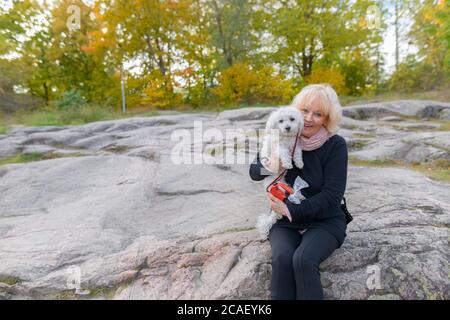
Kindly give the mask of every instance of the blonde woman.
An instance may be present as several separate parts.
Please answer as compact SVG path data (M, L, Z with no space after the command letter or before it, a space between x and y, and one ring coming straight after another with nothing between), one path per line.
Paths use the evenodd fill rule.
M269 239L272 251L272 266L271 295L272 299L323 299L323 290L320 279L319 265L337 249L342 245L346 236L346 219L340 205L346 188L348 156L346 141L337 134L338 125L342 118L342 109L336 93L330 86L322 84L307 85L294 99L292 105L300 110L304 117L305 126L300 135L298 147L302 147L304 167L300 169L295 166L287 171L285 177L286 182L292 185L298 175L310 185L301 192L307 198L299 204L292 203L288 200L282 201L268 193L269 206L275 211L284 216L274 224L269 234ZM250 166L250 176L253 181L260 181L270 175L263 168L274 173L280 171L278 159L260 159L258 153L256 159Z

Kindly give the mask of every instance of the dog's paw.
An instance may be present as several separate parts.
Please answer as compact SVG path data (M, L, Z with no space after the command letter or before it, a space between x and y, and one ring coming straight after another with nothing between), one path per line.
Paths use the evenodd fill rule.
M293 167L292 163L284 163L282 164L283 168L288 169L292 169Z
M304 164L303 161L295 161L294 159L294 162L297 168L299 168L299 169L303 168Z

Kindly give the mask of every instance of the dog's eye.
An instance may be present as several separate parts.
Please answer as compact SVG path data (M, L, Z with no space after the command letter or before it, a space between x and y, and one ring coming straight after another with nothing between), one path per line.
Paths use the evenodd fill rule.
M279 123L283 123L283 120L279 120Z
M290 121L294 121L296 119L291 117L290 120Z

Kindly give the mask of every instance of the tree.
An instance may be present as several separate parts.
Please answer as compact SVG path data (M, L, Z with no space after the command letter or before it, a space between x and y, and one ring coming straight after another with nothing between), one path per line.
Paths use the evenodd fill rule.
M423 59L423 63L430 65L436 72L436 85L444 83L449 84L450 68L450 1L446 0L435 1L429 0L424 0L420 9L415 17L413 26L410 32L410 35L417 45L419 49L419 57Z
M322 0L306 1L277 1L272 2L273 12L267 13L266 19L269 23L269 30L272 34L274 40L273 45L276 49L272 55L273 60L289 68L295 77L308 77L312 72L314 63L322 61L323 65L331 66L342 58L343 53L381 41L381 37L376 37L378 30L373 30L361 24L360 18L365 16L369 7L376 2L360 0L355 2L335 0L329 1Z
M44 13L44 9L40 4L33 1L26 0L22 1L14 1L11 8L8 10L0 8L0 97L1 102L0 107L8 112L23 108L29 108L43 102L30 98L29 93L35 95L32 90L28 92L30 82L36 70L36 62L28 63L23 58L28 49L24 42L29 38L29 30L41 31L45 28L45 24L36 18Z

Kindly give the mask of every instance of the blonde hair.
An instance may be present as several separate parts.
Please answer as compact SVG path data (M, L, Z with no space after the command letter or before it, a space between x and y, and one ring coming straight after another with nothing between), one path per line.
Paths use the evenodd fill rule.
M329 84L313 84L305 87L295 96L291 105L292 106L298 109L303 106L310 104L313 100L318 99L319 109L327 119L323 126L331 133L336 133L339 129L338 125L342 119L342 108L335 90Z

